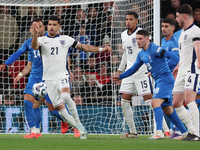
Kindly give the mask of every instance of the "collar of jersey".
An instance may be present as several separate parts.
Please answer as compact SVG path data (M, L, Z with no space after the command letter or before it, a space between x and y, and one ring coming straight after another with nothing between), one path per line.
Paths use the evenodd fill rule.
M138 27L136 26L135 30L130 34L129 35L128 31L127 29L127 34L130 36L132 34L136 31Z
M188 28L183 31L185 31L192 27L194 24L193 22Z
M59 34L55 35L54 37L52 37L48 35L47 36L47 37L52 38L59 37L61 35Z

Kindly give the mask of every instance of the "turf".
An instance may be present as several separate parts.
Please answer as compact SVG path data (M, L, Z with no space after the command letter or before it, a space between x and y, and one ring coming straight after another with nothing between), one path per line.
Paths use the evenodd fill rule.
M140 135L138 139L119 139L120 135L88 135L88 139L86 140L81 140L78 138L76 138L72 135L66 134L68 135L54 134L44 134L38 139L24 139L21 134L1 134L0 137L0 150L56 150L110 150L195 150L199 148L200 146L200 141L196 141L192 142L176 140L165 139L159 140L148 140L147 138L151 136L141 136Z

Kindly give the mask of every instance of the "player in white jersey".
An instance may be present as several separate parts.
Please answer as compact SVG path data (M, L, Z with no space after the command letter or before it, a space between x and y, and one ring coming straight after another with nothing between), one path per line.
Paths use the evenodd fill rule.
M132 109L130 105L130 102L134 93L134 88L136 87L138 94L138 95L143 96L144 99L148 105L152 108L151 104L152 98L153 89L150 76L149 78L148 76L148 72L147 68L144 64L136 73L129 77L122 80L122 82L119 93L120 92L122 97L121 104L125 118L130 130L127 134L119 138L136 138L138 137L133 118L133 114ZM126 15L126 22L127 30L126 30L121 34L122 42L122 46L124 50L124 53L122 57L121 63L118 70L118 75L120 75L125 68L126 64L127 65L126 70L127 70L132 67L136 59L137 55L141 50L138 46L138 45L136 41L136 32L142 29L137 26L138 20L138 14L135 12L128 12ZM165 132L166 136L170 136L169 128L168 128L166 123L164 119L163 120L163 128Z
M189 141L193 141L200 140L199 135L199 113L195 99L198 90L198 86L200 81L200 76L199 78L200 70L200 30L197 26L193 24L193 11L190 5L186 4L184 4L177 8L176 13L176 20L181 28L183 28L179 40L179 46L180 50L179 53L180 59L179 63L175 69L174 68L174 72L178 72L175 83L173 91L174 95L173 105L178 115L181 120L186 126L187 127L190 134L189 133L187 137L185 140ZM192 123L191 123L187 112L183 105L184 99L189 109L192 119Z
M34 34L32 42L32 48L36 50L40 47L43 64L43 79L47 86L50 99L52 99L53 106L57 109L59 113L65 121L73 127L77 128L81 134L80 139L87 139L87 132L83 125L80 122L75 103L70 96L70 88L69 73L66 67L67 65L66 56L70 47L76 48L79 50L83 50L87 52L98 52L100 51L111 52L111 48L109 47L100 48L89 45L79 44L72 38L68 36L64 35L59 35L60 23L60 19L56 16L51 16L48 21L47 30L48 28L48 36L40 38L37 37L38 27L37 23L34 24ZM64 102L66 103L71 114L68 113L65 107Z

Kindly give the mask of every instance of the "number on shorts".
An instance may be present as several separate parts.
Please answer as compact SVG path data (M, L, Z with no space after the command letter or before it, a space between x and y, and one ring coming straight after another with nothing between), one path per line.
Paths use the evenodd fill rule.
M143 89L148 87L147 80L143 80L145 81L141 81L142 90Z
M191 76L189 76L188 81L190 84L192 81Z

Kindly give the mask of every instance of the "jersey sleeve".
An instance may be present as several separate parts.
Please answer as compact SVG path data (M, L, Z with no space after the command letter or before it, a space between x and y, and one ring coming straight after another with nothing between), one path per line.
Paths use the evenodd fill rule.
M43 41L43 37L38 37L38 40L40 47Z
M30 50L28 53L28 61L34 62L33 61L33 56Z
M13 54L5 61L6 66L7 65L9 65L16 61L22 54L28 50L28 41L29 40L25 41L21 47Z

